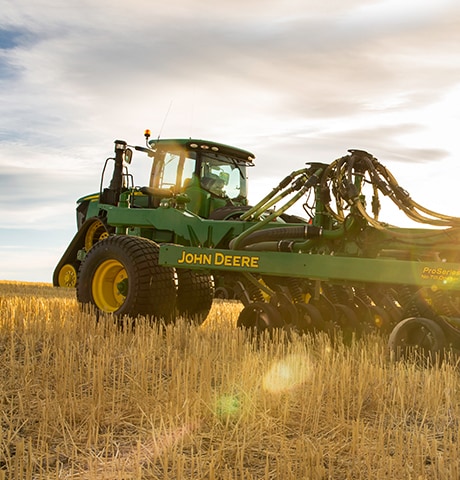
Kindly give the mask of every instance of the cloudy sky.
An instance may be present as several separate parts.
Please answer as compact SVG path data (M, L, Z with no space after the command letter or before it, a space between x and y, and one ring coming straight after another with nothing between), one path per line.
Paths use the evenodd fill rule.
M458 181L460 154L460 2L456 0L175 0L166 3L155 0L33 0L0 0L0 279L51 282L52 271L75 232L75 199L98 190L103 161L112 154L114 140L120 138L131 144L143 144L143 129L150 128L154 137L199 137L234 144L255 152L257 165L250 173L251 200L256 201L287 174L310 161L330 162L355 147L369 151L388 167L416 201L432 209L460 216ZM147 183L136 177L138 185Z

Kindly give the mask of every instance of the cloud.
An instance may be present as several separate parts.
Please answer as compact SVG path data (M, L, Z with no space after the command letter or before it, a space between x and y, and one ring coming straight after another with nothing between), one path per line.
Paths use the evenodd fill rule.
M412 168L414 164L443 165L457 155L456 141L446 139L446 132L455 137L455 107L460 83L459 32L460 4L453 0L384 0L264 0L221 2L182 0L159 5L148 0L127 3L104 0L69 0L61 4L48 0L0 0L0 182L3 228L36 231L49 226L49 235L73 235L75 199L98 189L104 159L113 154L113 140L120 137L131 143L143 143L143 128L150 128L155 136L212 138L254 151L258 165L250 174L256 188L276 184L284 175L310 161L328 162L352 148L369 150L385 164L392 162ZM140 174L138 183L146 183Z

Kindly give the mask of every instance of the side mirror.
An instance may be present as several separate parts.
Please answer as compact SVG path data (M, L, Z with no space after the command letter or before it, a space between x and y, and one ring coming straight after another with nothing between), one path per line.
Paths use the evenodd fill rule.
M124 153L124 162L129 165L130 164L131 164L132 159L132 155L133 153L131 149L127 148Z
M135 150L143 152L148 154L149 157L153 157L155 153L155 152L153 149L139 146L134 146Z

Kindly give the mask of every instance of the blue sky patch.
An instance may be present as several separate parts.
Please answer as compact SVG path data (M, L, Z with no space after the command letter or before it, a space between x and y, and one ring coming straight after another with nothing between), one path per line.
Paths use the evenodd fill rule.
M23 32L16 30L0 29L0 49L11 49L15 47L19 44L21 39L23 36Z

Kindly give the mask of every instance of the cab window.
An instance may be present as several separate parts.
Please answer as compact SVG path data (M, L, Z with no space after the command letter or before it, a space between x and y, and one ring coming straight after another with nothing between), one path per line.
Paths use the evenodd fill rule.
M185 184L192 176L192 174L195 170L196 160L189 155L193 155L193 153L186 156L185 152L164 152L157 156L152 169L151 182L151 186L163 189L170 189L172 188L178 191L184 188Z

